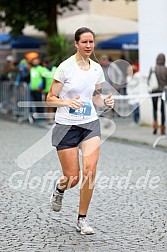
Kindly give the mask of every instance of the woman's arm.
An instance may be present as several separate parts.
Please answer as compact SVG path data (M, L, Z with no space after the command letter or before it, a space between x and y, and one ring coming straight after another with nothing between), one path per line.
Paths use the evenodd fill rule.
M58 97L59 93L63 86L63 84L55 80L53 80L49 91L46 98L47 103L52 106L58 107L65 106L65 100L63 99L59 99Z
M59 93L61 90L63 86L64 85L60 82L56 80L53 80L52 83L50 90L47 96L46 100L49 106L58 107L63 107L65 106L71 108L75 110L83 106L79 99L81 97L79 96L75 97L71 99L63 99L59 98Z
M102 90L101 84L96 84L96 88L94 92L92 100L95 105L100 107L107 106L113 108L114 106L114 100L112 96L112 94L110 94L104 98L103 99Z

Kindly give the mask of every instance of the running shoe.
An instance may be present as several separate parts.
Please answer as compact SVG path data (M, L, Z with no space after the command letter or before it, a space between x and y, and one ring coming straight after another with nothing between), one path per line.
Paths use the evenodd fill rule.
M53 191L51 197L50 196L50 201L51 209L57 212L59 212L61 210L62 206L62 201L64 194L65 193L60 193L57 189L57 185L58 183L56 179L54 182L54 184Z
M94 232L93 228L90 227L86 222L86 218L79 218L76 228L76 231L81 233L83 235L90 235L94 234Z

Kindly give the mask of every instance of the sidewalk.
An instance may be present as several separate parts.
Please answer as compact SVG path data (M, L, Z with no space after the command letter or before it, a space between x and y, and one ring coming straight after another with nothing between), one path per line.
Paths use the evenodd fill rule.
M108 129L104 128L104 122L101 121L102 137L108 136L113 130L113 134L110 137L111 141L112 139L116 140L127 141L131 143L134 143L148 145L155 148L162 147L164 148L167 147L167 135L164 136L160 135L160 130L159 130L157 135L153 135L152 132L152 127L146 126L140 126L134 125L134 123L130 120L126 120L119 118L121 119L114 119L111 126Z
M105 139L115 140L124 141L135 144L142 144L147 145L153 148L157 148L160 147L164 149L166 149L167 145L167 135L162 136L161 134L160 136L160 129L159 129L157 134L155 135L152 134L152 127L148 126L139 126L134 124L131 119L121 118L114 118L111 122L110 120L111 126L107 128L104 127L106 121L104 120L107 120L99 116L101 127L102 138ZM40 124L39 125L39 126L48 128L47 124L45 122Z

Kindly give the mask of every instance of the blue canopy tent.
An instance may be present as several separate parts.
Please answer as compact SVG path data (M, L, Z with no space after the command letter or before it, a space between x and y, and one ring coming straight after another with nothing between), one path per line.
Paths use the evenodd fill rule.
M138 50L138 33L130 33L132 34L128 34L117 36L117 37L105 40L98 43L96 48L99 49L105 49L122 50Z
M29 36L24 35L20 35L20 36L16 38L11 38L13 37L9 34L0 34L0 45L1 47L7 45L11 48L24 49L31 48L29 49L34 49L39 48L47 44L47 42L41 39Z

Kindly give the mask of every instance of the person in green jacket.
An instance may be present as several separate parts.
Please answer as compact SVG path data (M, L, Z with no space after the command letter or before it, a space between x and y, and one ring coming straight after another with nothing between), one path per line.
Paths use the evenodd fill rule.
M46 79L45 77L49 72L49 70L47 68L40 65L40 59L38 58L34 58L32 61L32 66L30 70L30 93L32 101L37 102L42 102L43 100L43 96L42 98L43 91L45 88ZM42 107L36 106L35 112L39 113L39 117L41 113L44 113L44 107Z
M55 73L57 68L56 66L52 66L50 65L48 60L44 58L41 63L43 67L47 68L49 71L50 72L46 72L44 77L45 79L45 86L43 90L44 96L46 101L46 99L47 95L50 89L52 83L53 77ZM47 116L50 124L51 123L54 121L54 117L53 113L55 113L55 108L51 107L46 107L46 111L48 114Z

